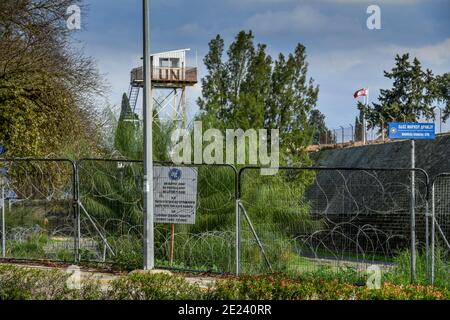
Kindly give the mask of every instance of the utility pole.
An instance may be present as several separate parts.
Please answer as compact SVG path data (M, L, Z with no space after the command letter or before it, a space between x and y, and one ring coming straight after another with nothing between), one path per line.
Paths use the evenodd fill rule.
M150 0L143 0L143 59L144 79L143 102L144 145L144 270L152 270L154 267L154 241L153 202L153 154L152 137L153 115L153 107L151 75L150 39Z

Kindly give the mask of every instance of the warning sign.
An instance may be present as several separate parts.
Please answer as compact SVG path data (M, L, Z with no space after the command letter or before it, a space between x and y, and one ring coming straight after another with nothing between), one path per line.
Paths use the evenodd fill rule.
M195 219L197 199L197 171L195 168L183 167L168 167L154 166L154 223L177 224L195 224Z

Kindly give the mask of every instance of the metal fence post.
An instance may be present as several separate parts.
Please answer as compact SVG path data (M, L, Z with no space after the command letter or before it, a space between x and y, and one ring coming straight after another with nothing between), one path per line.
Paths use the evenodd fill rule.
M415 219L415 141L413 138L411 141L411 211L410 215L411 241L411 282L414 283L416 282L416 234L415 230L416 226Z
M72 172L72 188L73 188L72 192L73 210L74 210L73 215L73 221L74 243L74 262L79 264L80 260L79 252L80 242L80 236L79 229L80 231L79 210L79 194L78 171L78 162L72 162L73 169Z
M432 187L432 211L431 216L432 214L431 221L432 219L431 230L431 285L434 285L435 269L435 187L434 182L433 180Z
M235 238L236 244L235 242L236 249L235 247L236 253L235 251L236 257L235 256L236 267L236 275L239 275L241 271L240 265L241 261L241 226L240 203L240 197L241 177L240 172L237 171L235 167L233 167L235 175L235 201L236 227L235 225L236 231Z
M235 257L236 263L236 275L240 275L240 251L241 241L240 214L239 199L237 198L235 202L236 218L236 244L236 259Z
M5 193L3 181L3 178L0 177L0 182L1 186L0 190L1 194L0 202L1 210L1 216L2 224L1 222L2 234L2 257L5 258L6 256L6 232L5 213Z
M429 278L429 253L429 211L428 194L427 196L425 206L425 242L426 258L425 256L426 262L426 276L428 280Z

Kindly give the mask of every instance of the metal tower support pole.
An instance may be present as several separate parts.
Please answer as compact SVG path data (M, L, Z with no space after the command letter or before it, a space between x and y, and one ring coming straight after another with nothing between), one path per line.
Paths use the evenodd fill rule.
M144 63L144 83L143 112L144 134L144 270L150 270L154 269L154 233L153 210L153 150L152 141L153 111L152 86L151 79L150 37L150 0L143 0L143 41Z

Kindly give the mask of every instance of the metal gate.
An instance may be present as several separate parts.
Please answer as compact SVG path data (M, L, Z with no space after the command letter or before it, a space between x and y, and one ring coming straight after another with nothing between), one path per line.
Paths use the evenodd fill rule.
M450 174L438 175L430 185L427 173L420 169L324 168L278 168L275 175L261 176L257 167L244 167L238 173L234 167L225 165L193 165L188 167L198 172L197 219L194 225L155 224L155 256L158 267L187 270L238 273L286 272L296 274L323 269L351 268L362 272L372 265L388 270L397 264L396 259L403 254L406 258L410 280L430 276L433 283L448 285L450 214ZM143 173L142 162L118 159L84 159L76 162L66 159L0 159L1 258L112 262L130 269L142 267L143 245ZM432 194L431 200L432 214L428 214L428 189ZM170 163L155 163L156 166L171 167Z
M407 264L410 270L403 270L412 280L416 282L416 252L423 251L426 256L428 232L427 224L428 196L428 176L425 171L418 169L324 168L302 168L288 167L278 168L276 174L269 176L261 176L257 167L242 168L239 173L238 212L239 218L238 230L239 272L248 273L285 272L297 275L323 270L334 271L349 267L357 272L366 272L367 268L374 265L386 271L395 266L397 257L404 255L411 261Z
M431 240L431 283L444 286L450 286L450 173L443 173L436 176L433 180L431 185L432 201L432 209Z
M71 160L65 159L48 159L28 158L26 159L0 159L0 196L1 218L1 254L1 258L20 259L74 261L75 238L76 206L75 182L74 178L76 170L75 164Z
M112 159L84 159L78 162L79 208L78 245L79 260L106 261L121 265L127 269L142 268L143 262L143 161L136 161ZM197 172L198 186L196 208L196 221L194 225L155 224L155 259L157 267L197 271L230 272L235 271L235 207L237 172L233 166L223 165L181 165ZM156 167L181 167L170 163L154 162ZM162 181L155 175L154 184L156 188Z

